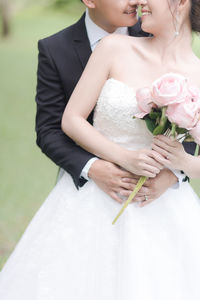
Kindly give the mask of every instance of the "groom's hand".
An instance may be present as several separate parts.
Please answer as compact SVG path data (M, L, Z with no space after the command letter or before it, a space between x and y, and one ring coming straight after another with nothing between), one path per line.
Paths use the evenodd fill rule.
M136 196L133 202L138 202L140 207L143 207L147 205L161 196L165 191L176 183L177 183L178 179L174 174L173 172L168 169L164 168L166 169L161 170L159 174L154 178L150 178L146 181L145 185L146 189L146 193L144 195ZM148 200L146 202L145 200L145 196L146 196Z
M131 193L135 187L140 177L136 175L130 173L130 172L123 170L116 165L107 161L100 159L94 162L90 168L88 174L89 178L91 178L99 187L101 189L112 198L118 202L121 203L125 201L120 198L120 196L123 196L128 197Z

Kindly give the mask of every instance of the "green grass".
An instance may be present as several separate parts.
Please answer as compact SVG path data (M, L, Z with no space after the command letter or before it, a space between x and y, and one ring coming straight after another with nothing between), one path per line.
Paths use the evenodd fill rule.
M54 33L66 27L74 22L81 15L81 11L78 6L71 6L62 13L53 11L49 9L44 10L36 6L23 11L14 18L12 26L13 30L11 37L5 40L0 40L0 134L1 138L0 175L0 269L11 252L31 219L54 185L56 180L57 168L45 155L41 153L35 142L34 121L36 108L34 99L35 95L37 60L37 40ZM200 55L199 41L196 36L194 41L196 52ZM198 181L194 181L194 185L200 195L200 186Z
M0 40L0 132L1 139L0 174L0 269L10 253L32 217L46 197L54 185L56 180L57 168L40 150L36 145L35 140L36 138L34 129L36 105L34 100L36 83L37 57L37 40L54 33L66 27L71 24L81 15L81 10L75 13L71 10L67 14L45 10L35 7L21 13L14 18L12 26L13 30L12 35L8 40Z

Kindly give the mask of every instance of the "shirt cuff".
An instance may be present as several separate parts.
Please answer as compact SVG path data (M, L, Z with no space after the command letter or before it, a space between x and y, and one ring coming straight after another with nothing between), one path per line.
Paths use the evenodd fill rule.
M95 161L99 159L100 158L95 157L93 158L91 158L86 164L82 170L80 177L85 178L83 179L89 180L88 173L91 166Z
M170 169L178 179L178 180L175 184L170 187L173 189L178 189L183 181L184 181L183 179L185 178L185 174L183 173L179 170L174 169Z

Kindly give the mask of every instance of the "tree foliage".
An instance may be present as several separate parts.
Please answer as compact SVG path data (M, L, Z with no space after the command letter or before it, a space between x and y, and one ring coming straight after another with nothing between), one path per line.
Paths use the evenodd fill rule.
M0 15L2 31L2 35L3 37L7 37L10 33L10 1L6 0L0 0Z
M66 5L71 4L75 2L80 2L80 0L53 0L53 4L56 8L60 8L64 6L68 6Z

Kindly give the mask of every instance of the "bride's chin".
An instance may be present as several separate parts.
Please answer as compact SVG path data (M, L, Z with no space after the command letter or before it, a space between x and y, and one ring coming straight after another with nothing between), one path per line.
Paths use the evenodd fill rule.
M141 22L141 28L143 31L148 33L153 34L153 30L154 31L152 27L153 26L151 26L147 24L146 24L145 20L144 22Z

